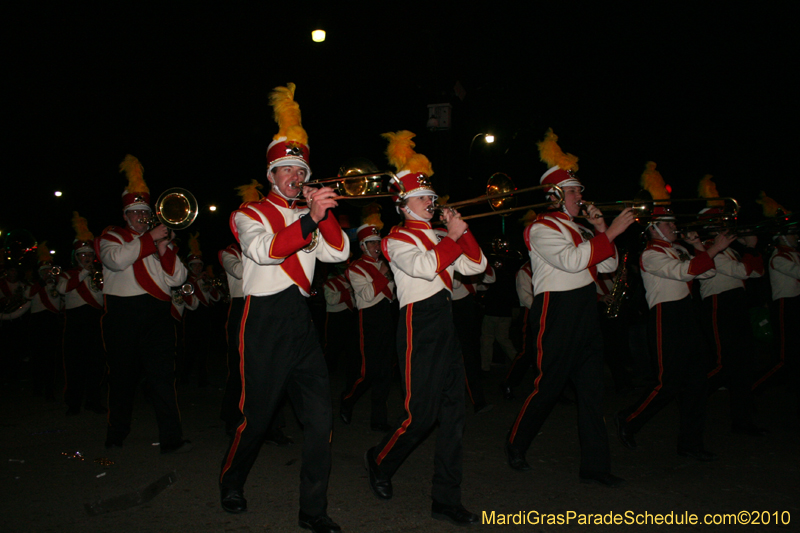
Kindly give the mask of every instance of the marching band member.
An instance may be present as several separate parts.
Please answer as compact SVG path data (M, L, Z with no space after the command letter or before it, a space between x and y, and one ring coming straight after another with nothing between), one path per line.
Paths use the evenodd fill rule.
M394 299L394 285L389 266L381 257L381 242L380 231L383 226L378 213L367 217L356 232L363 255L349 266L346 273L352 287L358 312L360 360L358 365L348 365L346 385L341 397L340 417L345 424L350 424L354 405L368 388L372 387L370 424L373 431L389 432L387 403L391 382L393 356L395 352L392 330L393 323L391 306Z
M710 391L714 391L725 385L729 392L732 432L754 436L764 435L767 431L757 426L754 420L754 408L751 390L753 382L756 349L752 333L744 280L761 277L764 273L763 259L756 249L757 236L746 236L737 240L745 247L741 255L730 246L713 257L716 276L700 280L700 292L702 300L706 333L714 350L714 366L708 374ZM708 198L719 197L711 175L707 175L700 181L698 196ZM709 206L700 212L701 217L706 219L723 214L721 201L709 200ZM713 243L709 240L704 246L708 247Z
M329 379L324 357L306 300L310 295L316 260L332 263L347 260L349 253L349 242L330 209L336 207L335 192L326 186L316 190L303 184L310 178L308 136L300 124L300 109L294 98L295 84L273 89L270 98L280 130L267 150L267 177L273 187L263 200L242 205L231 217L231 228L242 249L244 307L239 338L243 392L240 401L243 416L224 458L219 480L222 506L227 512L238 513L247 509L243 488L283 394L287 392L305 432L301 471L299 526L318 532L340 531L340 527L327 515L327 491L331 462L330 438L332 427L332 414ZM300 187L309 207L301 207L298 201Z
M369 449L365 456L371 490L380 499L390 499L393 494L391 479L408 456L438 421L439 425L434 463L432 517L462 525L477 523L478 516L466 510L461 502L462 460L462 439L465 417L464 392L464 365L454 328L451 299L453 273L457 271L465 275L480 274L486 269L487 261L467 225L455 211L447 209L441 217L447 227L447 236L439 242L431 226L433 204L437 196L427 180L433 172L427 157L413 152L412 132L384 133L389 142L387 155L404 187L404 192L398 191L395 201L405 220L402 226L395 226L382 242L382 251L393 272L400 306L400 317L397 330L397 351L400 356L405 390L405 418L396 429L387 433L376 447Z
M181 285L187 277L186 268L177 257L177 249L172 242L175 234L162 224L150 229L148 220L151 215L149 190L143 179L143 168L135 157L128 154L120 165L120 172L125 172L129 184L122 196L125 227L109 226L95 242L95 250L103 266L105 313L102 320L103 336L107 351L108 383L108 423L106 448L121 447L130 430L135 393L142 376L149 388L157 419L161 453L183 452L191 450L191 444L183 438L175 388L175 329L170 315L171 287Z
M226 273L230 295L230 302L226 324L227 356L227 362L228 372L225 391L223 398L220 417L226 424L226 433L232 436L236 427L241 421L241 412L238 406L241 395L241 382L239 349L239 328L244 305L244 299L242 287L242 277L243 273L241 248L238 243L233 243L226 248L218 252L219 261ZM246 201L258 201L258 195L254 198Z
M26 320L30 317L26 314L30 307L30 301L25 298L29 285L22 277L23 268L21 263L15 258L5 257L5 266L4 275L0 280L0 334L0 343L4 347L0 354L0 364L5 370L3 374L3 383L7 384L15 381L19 378L22 362L28 349L27 328Z
M652 355L657 365L657 384L637 401L617 414L618 435L624 446L630 449L638 447L634 436L648 420L674 399L678 398L680 421L677 449L678 455L702 461L714 461L718 456L704 448L702 435L704 427L707 383L704 363L706 359L705 347L692 301L690 283L695 279L705 279L715 275L714 258L735 239L723 233L716 236L712 245L705 249L696 232L687 233L685 241L694 248L695 255L692 259L685 248L675 243L678 238L674 216L666 206L656 206L653 210L654 217L647 228L648 245L640 257L641 273L649 308L648 335ZM648 162L642 178L643 184L656 200L669 198L661 175L655 169L655 163Z
M81 405L85 402L85 409L104 415L108 411L101 403L101 388L105 374L105 357L102 338L101 319L103 308L102 282L96 271L95 263L94 236L89 230L86 219L74 211L72 221L76 234L73 244L73 262L76 267L65 272L58 278L57 291L65 297L65 318L63 350L65 385L64 394L65 402L68 406L67 415L75 415L80 413Z
M504 379L500 384L500 389L505 399L514 400L513 388L519 385L528 369L533 365L535 349L530 343L532 338L529 334L528 325L530 310L533 303L533 293L531 264L528 260L520 268L515 277L515 286L520 305L524 310L522 322L522 348L513 361ZM536 219L534 214L534 219L529 222L532 223Z
M324 350L329 372L333 372L341 361L347 372L358 359L359 336L355 313L356 309L355 298L351 284L346 275L346 263L332 265L329 269L328 278L323 285L323 294L326 304L325 336ZM349 423L349 419L344 423Z
M784 365L788 371L790 387L798 397L797 415L800 415L800 394L797 389L800 385L800 373L798 356L800 352L800 299L800 253L798 253L798 235L780 231L773 239L775 246L769 261L769 273L772 291L774 326L779 336L778 344L779 358L778 363L763 376L754 383L753 389L759 386ZM790 213L762 192L760 202L764 207L764 214L769 217L775 217L781 214L786 215Z
M552 201L563 200L562 209L543 213L526 230L524 236L529 250L534 298L530 313L529 334L536 337L536 364L539 372L532 392L526 399L508 434L505 445L508 464L513 470L526 471L531 469L525 458L525 453L555 405L567 383L571 381L575 387L578 410L578 424L581 446L580 480L610 486L621 484L622 479L610 473L610 455L606 428L603 417L603 381L597 377L603 375L603 350L597 310L595 280L597 273L614 271L617 266L617 254L613 242L634 220L630 209L625 209L608 227L597 207L589 204L586 218L595 230L596 236L573 220L581 213L583 184L573 175L577 168L577 156L563 153L557 143L557 136L549 129L545 139L538 144L541 160L550 166L539 181L545 185L557 185L563 190L564 198L552 192L548 195Z

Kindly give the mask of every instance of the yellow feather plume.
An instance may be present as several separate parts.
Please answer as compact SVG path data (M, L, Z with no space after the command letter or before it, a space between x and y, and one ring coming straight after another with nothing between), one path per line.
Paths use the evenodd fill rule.
M436 203L438 205L446 205L450 197L450 195L442 195L437 198Z
M669 193L667 192L665 183L662 176L656 169L656 163L652 161L647 161L643 174L641 175L640 186L651 194L654 200L662 200L670 198Z
M243 202L257 202L264 196L258 191L264 187L257 180L253 179L250 184L242 185L235 188L238 195L242 198Z
M529 210L519 219L519 223L526 227L531 224L536 220L537 214L534 210Z
M119 166L119 172L122 173L124 172L128 180L127 192L131 193L148 193L150 192L143 178L143 167L137 158L129 154L127 154Z
M94 235L89 231L88 226L88 222L86 218L80 216L78 212L74 210L72 221L72 226L75 231L76 235L76 239L82 241L88 241L94 239Z
M361 216L362 220L366 220L368 216L375 214L380 215L381 209L382 211L382 206L375 201L374 201L369 204L363 207L361 212Z
M37 251L37 255L38 261L43 262L52 262L52 257L49 248L46 241L42 241L42 242L38 244Z
M367 224L372 225L376 227L380 230L384 227L384 223L382 221L379 213L373 213L364 218L362 224Z
M578 157L569 153L565 154L557 143L558 137L554 133L551 127L549 128L544 138L541 142L537 142L541 161L548 165L548 169L556 165L563 170L573 171L574 172L578 171Z
M755 201L763 206L763 213L765 217L773 218L778 215L779 211L786 215L790 214L791 212L767 195L764 191L760 191L759 199Z
M285 137L290 141L296 141L306 145L308 144L307 132L303 129L301 122L301 114L299 105L294 99L294 95L296 87L294 83L288 83L286 87L278 87L274 88L269 97L270 104L273 108L274 118L279 127L279 132L272 138L275 140Z
M199 232L194 233L190 235L188 243L190 251L190 254L200 257L202 254L200 247L199 240Z
M406 163L415 153L413 149L416 145L411 139L416 135L408 130L402 130L397 132L391 132L383 133L381 136L389 141L387 148L385 153L390 164L394 166L399 171L405 168Z
M719 196L716 185L713 181L713 176L707 173L700 181L698 185L698 196L702 198L718 198ZM706 203L710 207L722 207L726 203L722 200L711 200Z

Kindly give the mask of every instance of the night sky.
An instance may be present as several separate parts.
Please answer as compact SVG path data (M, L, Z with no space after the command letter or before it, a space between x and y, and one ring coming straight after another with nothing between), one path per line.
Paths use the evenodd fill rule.
M456 201L481 195L489 174L505 171L519 187L534 186L545 169L534 144L552 126L563 149L578 156L585 200L632 200L646 161L653 160L678 199L696 197L697 183L706 172L714 175L720 195L738 198L746 221L762 218L754 200L761 188L792 211L800 209L794 156L798 149L796 89L798 44L795 13L789 2L733 7L732 3L697 3L692 9L678 9L678 3L646 2L634 11L596 2L584 5L561 2L511 9L503 1L469 9L464 2L420 9L417 3L344 3L318 10L309 3L229 2L143 10L140 6L81 8L19 8L2 16L6 143L0 230L25 229L58 250L56 262L66 264L73 233L69 223L73 209L85 216L96 236L108 225L122 223L120 197L126 182L117 167L127 152L141 159L153 200L168 187L185 187L195 194L202 209L190 232L198 231L206 260L216 264L216 252L232 241L226 220L239 201L233 188L255 178L265 183L265 150L276 130L267 98L271 88L294 81L310 143L313 178L333 177L350 158L363 157L388 170L381 132L406 129L416 132L417 151L432 160L436 190ZM452 129L427 132L428 104L451 103ZM471 223L484 240L502 232L500 216ZM504 224L510 240L522 245L516 214ZM321 26L329 34L324 44L311 43L310 31ZM361 202L341 206L357 227ZM483 131L497 136L494 146L472 138ZM396 222L389 200L383 200L385 223ZM202 208L210 204L220 206L216 214ZM541 201L539 194L524 203Z

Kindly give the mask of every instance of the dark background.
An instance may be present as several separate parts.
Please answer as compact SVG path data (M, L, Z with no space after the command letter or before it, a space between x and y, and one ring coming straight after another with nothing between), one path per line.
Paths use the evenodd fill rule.
M5 159L0 230L24 229L57 249L56 263L66 264L73 233L70 224L73 209L85 216L96 236L108 225L121 223L120 197L126 182L117 167L127 152L141 159L153 200L165 189L184 186L195 194L202 208L191 232L197 231L208 262L232 240L226 220L239 201L233 188L255 178L265 183L265 150L276 130L267 98L271 88L294 81L310 143L313 178L333 177L351 157L364 157L387 169L381 132L408 129L417 133L416 150L432 160L436 191L458 200L482 195L488 176L501 170L511 176L518 187L534 186L545 169L534 144L552 126L564 151L578 155L586 200L633 199L646 160L656 161L675 198L696 197L697 182L706 173L714 174L720 195L738 198L745 221L762 218L755 199L761 189L790 209L799 209L794 165L797 142L795 10L788 1L745 6L698 2L690 9L666 2L649 2L633 9L601 3L578 4L556 2L512 8L502 2L468 8L466 3L343 3L319 9L312 3L227 2L145 9L135 4L53 7L40 4L3 10ZM484 241L504 231L520 246L518 215L504 221L495 216L471 223ZM427 132L428 104L452 103L452 129ZM351 201L341 207L357 227L361 205ZM319 25L329 33L325 43L311 43L310 31ZM387 199L382 214L387 225L397 220ZM497 136L493 146L473 137L483 131Z

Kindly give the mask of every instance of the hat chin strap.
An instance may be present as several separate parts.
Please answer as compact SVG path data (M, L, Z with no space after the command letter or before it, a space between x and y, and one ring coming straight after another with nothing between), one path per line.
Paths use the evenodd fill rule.
M418 221L429 223L431 221L429 220L421 217L415 213L406 206L402 208L404 209L404 211L412 218Z
M657 223L653 223L649 226L654 228L661 238L661 239L665 241L670 241L664 235L660 229Z

